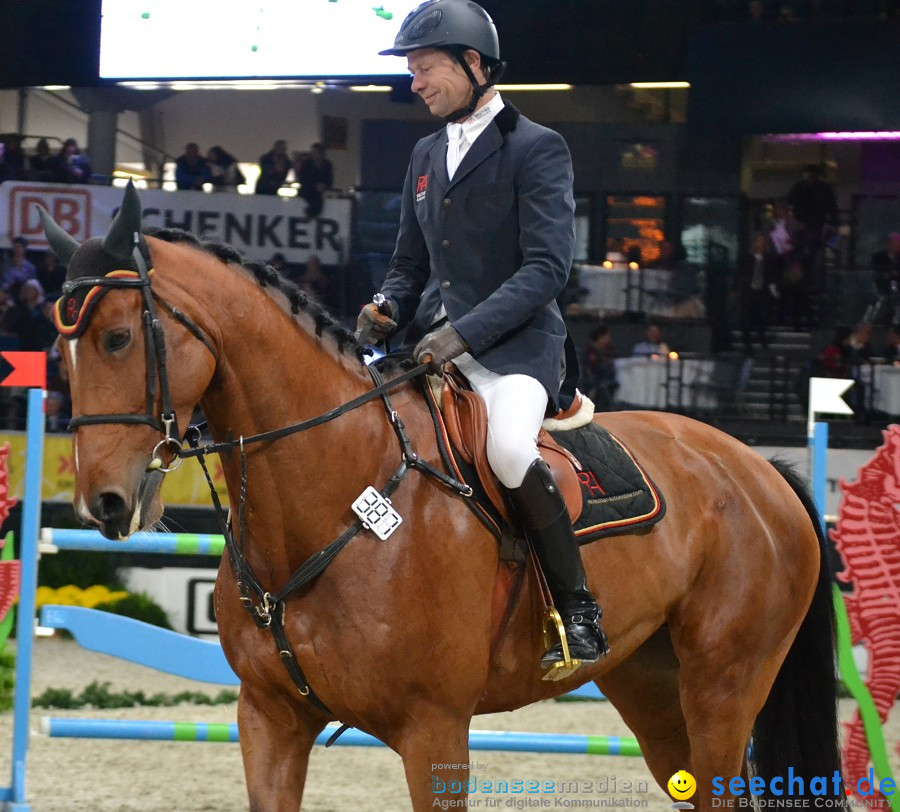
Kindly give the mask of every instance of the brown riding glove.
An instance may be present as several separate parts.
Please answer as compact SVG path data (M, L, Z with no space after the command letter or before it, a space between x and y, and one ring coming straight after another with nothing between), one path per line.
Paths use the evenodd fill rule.
M468 348L463 338L451 325L447 324L434 331L429 333L416 345L413 354L418 363L428 364L430 373L437 375L442 374L442 365L466 352Z
M394 308L391 300L386 300L382 307L390 310L390 315L380 312L377 306L373 303L368 304L361 310L357 323L356 340L361 344L382 342L397 329L398 325L394 318Z

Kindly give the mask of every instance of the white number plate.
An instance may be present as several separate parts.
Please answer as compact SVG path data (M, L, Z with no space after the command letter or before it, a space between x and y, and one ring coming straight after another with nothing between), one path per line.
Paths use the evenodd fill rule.
M369 486L357 499L351 507L359 517L365 527L371 530L382 540L386 540L391 534L402 522L402 517L394 510L389 501L384 497L373 487Z

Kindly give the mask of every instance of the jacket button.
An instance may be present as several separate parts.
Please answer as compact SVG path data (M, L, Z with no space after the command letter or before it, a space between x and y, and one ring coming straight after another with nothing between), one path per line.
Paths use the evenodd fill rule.
M443 207L446 209L450 208L452 205L452 200L449 198L445 198L442 202Z
M442 240L441 245L444 249L450 247L450 241L446 239Z
M445 289L450 288L451 286L451 282L446 280L441 282L441 287Z

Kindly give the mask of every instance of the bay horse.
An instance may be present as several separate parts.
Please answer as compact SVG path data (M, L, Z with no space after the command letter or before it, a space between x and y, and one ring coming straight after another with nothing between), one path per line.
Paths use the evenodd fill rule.
M736 776L761 775L831 776L839 768L831 593L824 541L813 503L797 475L707 424L663 412L619 412L594 417L629 446L669 501L666 517L647 532L606 538L581 548L591 587L602 606L612 654L561 682L541 681L541 599L535 576L528 572L514 602L503 593L510 582L495 539L463 504L464 497L417 469L400 480L390 498L403 523L384 541L367 531L357 533L312 580L272 604L237 583L235 556L223 555L214 594L223 652L242 683L237 713L250 809L259 812L298 810L311 746L328 721L337 720L372 734L401 755L413 809L423 812L440 800L465 805L471 716L514 709L595 681L634 732L651 773L664 789L671 775L685 768L697 779L696 808L713 808L712 778ZM57 313L73 405L76 513L112 539L152 526L162 516L159 482L180 453L179 424L199 403L221 455L240 551L267 596L357 520L349 507L368 484L381 488L403 463L397 425L401 420L417 459L441 467L434 427L419 384L407 381L392 388L389 415L381 398L365 399L375 385L349 334L337 327L324 310L260 263L241 267L238 252L209 251L173 235L143 236L138 195L130 186L108 234L79 244L42 212L49 241L69 269ZM239 439L303 421L315 427L245 445ZM279 643L244 608L249 601L261 617L276 612L284 632ZM330 411L349 401L359 406L335 415Z

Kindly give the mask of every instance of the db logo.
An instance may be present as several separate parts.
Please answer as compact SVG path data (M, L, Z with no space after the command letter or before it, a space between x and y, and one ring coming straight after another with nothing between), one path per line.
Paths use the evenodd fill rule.
M11 237L20 236L27 238L34 248L47 245L41 225L37 205L43 206L63 229L79 242L86 240L90 235L91 201L89 190L62 186L56 187L19 185L12 189L10 195L9 220L9 233Z

